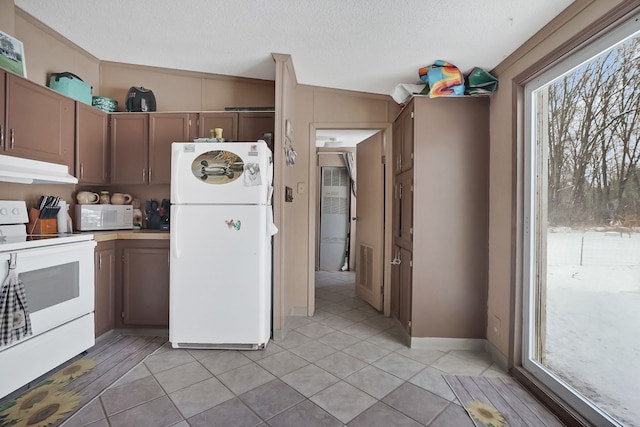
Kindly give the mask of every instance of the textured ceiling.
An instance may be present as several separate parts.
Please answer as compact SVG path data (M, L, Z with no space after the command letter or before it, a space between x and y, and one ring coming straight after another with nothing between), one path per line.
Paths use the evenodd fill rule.
M120 62L271 80L275 78L275 68L271 53L291 54L299 83L303 84L384 94L389 94L398 83L419 83L417 69L440 59L452 62L465 72L476 66L489 70L493 68L569 5L571 0L231 0L15 0L16 5L101 60Z

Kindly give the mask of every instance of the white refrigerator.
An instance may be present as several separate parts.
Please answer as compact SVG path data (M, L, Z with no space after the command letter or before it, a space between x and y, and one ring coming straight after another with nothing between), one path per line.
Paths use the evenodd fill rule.
M267 345L271 334L272 281L271 268L272 264L271 237L277 230L274 225L271 202L273 166L272 154L264 141L235 143L177 142L172 143L171 187L170 268L170 302L169 339L173 348L220 349L262 349Z

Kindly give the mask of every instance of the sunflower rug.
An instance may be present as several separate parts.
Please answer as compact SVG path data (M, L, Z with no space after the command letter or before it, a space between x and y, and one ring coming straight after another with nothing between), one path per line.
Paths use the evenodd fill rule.
M562 427L563 425L557 418L518 383L512 377L483 377L442 375L477 427L513 427L520 426L543 427Z
M57 427L83 407L166 342L166 338L160 337L118 335L114 334L103 339L83 355L73 359L38 380L34 381L34 385L21 393L13 393L0 401L0 427Z

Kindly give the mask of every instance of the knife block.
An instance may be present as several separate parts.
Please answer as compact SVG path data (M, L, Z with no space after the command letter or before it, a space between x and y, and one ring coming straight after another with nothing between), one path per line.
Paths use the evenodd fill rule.
M27 234L57 234L57 218L43 219L39 218L41 211L34 208L30 208L28 217L29 221L27 227Z

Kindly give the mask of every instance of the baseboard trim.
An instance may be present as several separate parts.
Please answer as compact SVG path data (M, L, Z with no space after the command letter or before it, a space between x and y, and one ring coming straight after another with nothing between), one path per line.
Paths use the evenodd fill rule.
M448 351L453 350L471 350L484 351L486 346L486 339L456 338L424 337L412 337L410 343L410 348Z
M289 320L293 317L307 317L307 307L292 307L289 313L284 320L282 329L273 329L273 337L276 341L284 339L289 329Z
M487 340L486 341L485 350L490 353L494 362L499 368L505 372L509 372L508 365L508 360L506 356L502 354L494 344Z
M290 316L304 316L306 317L308 313L308 311L307 307L293 307L290 312Z

